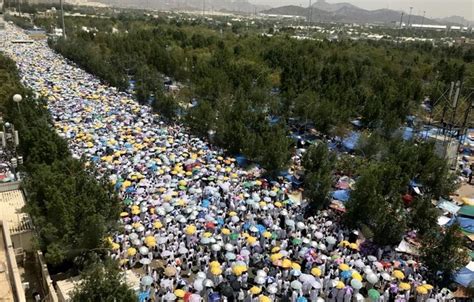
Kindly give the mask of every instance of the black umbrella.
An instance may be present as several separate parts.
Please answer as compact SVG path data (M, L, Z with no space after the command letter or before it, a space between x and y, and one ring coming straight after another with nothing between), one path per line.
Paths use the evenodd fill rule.
M224 285L219 288L218 287L218 292L222 295L228 298L232 297L233 298L234 293L234 289L228 284L222 284Z
M239 281L235 280L236 281L232 281L230 284L232 288L234 291L238 291L240 290L242 285L241 284Z

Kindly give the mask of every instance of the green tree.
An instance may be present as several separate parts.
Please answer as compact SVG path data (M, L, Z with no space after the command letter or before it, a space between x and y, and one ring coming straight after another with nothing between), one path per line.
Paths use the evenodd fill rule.
M124 281L123 273L118 269L118 264L110 260L103 262L95 262L88 267L81 275L81 282L75 287L71 296L71 302L77 302L114 301L121 302L133 302L138 300L134 292Z
M441 273L441 281L446 282L449 280L454 272L469 262L469 259L467 251L465 247L464 236L461 231L459 225L455 224L442 231L438 228L433 228L423 236L421 241L422 245L420 249L422 262L426 265L432 274Z
M335 155L329 152L328 147L325 143L321 143L314 146L309 147L304 155L302 164L305 170L305 178L304 185L306 197L311 201L314 208L319 209L327 206L329 202L329 191L331 190L332 182L332 175L335 163Z

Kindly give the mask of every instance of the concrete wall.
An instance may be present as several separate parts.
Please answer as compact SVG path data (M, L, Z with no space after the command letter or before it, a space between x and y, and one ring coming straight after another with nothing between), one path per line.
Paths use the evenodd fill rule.
M41 279L43 283L42 285L44 290L46 294L46 296L43 301L50 302L59 302L59 300L57 294L53 285L53 282L49 274L47 267L46 262L43 255L41 251L38 250L36 253L37 265L39 266L39 270L41 273Z
M11 286L14 292L15 297L18 302L26 302L26 299L20 276L12 243L9 231L8 225L5 221L0 221L0 223L2 226L2 230L5 243L7 263L9 276L10 276Z

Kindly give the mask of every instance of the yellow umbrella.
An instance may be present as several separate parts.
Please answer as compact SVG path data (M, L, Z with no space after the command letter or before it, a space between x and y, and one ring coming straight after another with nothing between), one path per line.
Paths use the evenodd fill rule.
M185 233L188 235L192 235L196 233L196 226L194 225L188 225L185 229Z
M280 208L284 205L280 202L278 201L274 203L275 207Z
M224 235L230 235L231 231L227 228L223 228L222 230L221 228L221 233Z
M127 253L128 256L132 256L136 255L137 252L135 248L131 247L132 248L128 248Z
M342 281L338 281L335 287L338 289L343 289L345 286L343 282Z
M183 298L185 294L185 291L181 289L177 289L174 291L174 295L179 298Z
M162 223L160 221L156 221L153 223L153 227L156 229L159 229L163 227Z
M423 295L427 294L428 293L428 289L426 287L422 286L418 286L416 289L417 293Z
M280 247L276 246L272 248L271 251L273 253L279 252L280 251Z
M220 267L216 266L215 267L211 267L211 271L210 269L212 275L217 276L221 275L222 273L222 269Z
M428 291L433 289L433 286L429 284L423 284L422 286L426 288Z
M210 238L212 235L212 233L210 232L205 232L205 234L204 232L202 236L206 238Z
M247 267L244 265L236 265L232 267L232 272L237 276L243 275L242 274L242 273L247 271Z
M399 288L402 290L406 291L411 289L411 285L410 284L405 282L401 282L399 285Z
M272 254L270 257L271 261L274 262L283 258L283 255L279 253L274 253L276 254Z
M237 216L237 213L234 211L232 211L227 214L231 217Z
M261 292L261 288L256 286L254 286L250 288L250 292L255 295L260 294Z
M316 277L320 277L322 273L321 269L318 267L313 268L311 270L311 274Z
M352 274L352 279L355 279L359 281L362 281L363 278L362 277L357 271L354 271Z
M339 245L345 247L350 245L350 242L346 240L344 240L340 242Z
M137 215L140 214L140 209L137 205L133 205L131 208L131 212L133 215Z
M220 267L221 264L217 261L212 261L211 263L210 261L209 267L212 268L216 267Z
M301 270L301 266L297 263L296 262L292 262L291 267L293 270L299 270L299 271Z
M273 237L272 236L271 232L267 231L264 231L262 234L263 237L268 239L269 238Z
M268 296L262 295L260 295L259 298L259 302L271 302L271 300Z
M291 267L292 263L292 261L288 259L284 259L281 264L281 267L286 268L286 269Z
M120 215L121 217L125 217L129 215L128 214L127 212L121 212Z
M255 243L256 243L257 239L256 237L250 236L248 237L247 238L247 243L251 245Z
M116 243L112 243L111 245L111 249L114 250L118 250L120 247L120 245Z
M339 269L343 271L346 271L350 269L350 268L347 264L343 263L342 262L339 266Z
M156 239L152 236L147 236L144 241L147 246L148 247L152 247L156 246Z
M359 247L358 246L356 243L350 243L349 246L350 249L354 250L358 250Z
M392 276L397 279L401 280L405 278L405 276L403 272L399 270L394 270Z

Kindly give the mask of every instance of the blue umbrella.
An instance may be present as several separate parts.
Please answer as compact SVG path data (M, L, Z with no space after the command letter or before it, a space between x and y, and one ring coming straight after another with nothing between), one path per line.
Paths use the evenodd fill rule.
M147 291L143 291L145 292L140 292L138 296L138 300L139 302L143 302L147 301L147 300L149 297L149 292Z
M347 279L351 278L352 274L352 271L348 270L346 271L344 271L340 273L341 278L343 279Z
M221 298L219 293L215 292L209 294L209 301L212 302L217 302L221 301Z
M207 199L204 199L201 204L202 207L207 208L209 207L210 203L211 202Z
M256 226L258 230L258 231L260 234L266 231L266 230L265 226L261 225L262 224L257 224Z
M299 297L298 297L296 301L299 302L307 302L307 299L305 297L301 296Z

